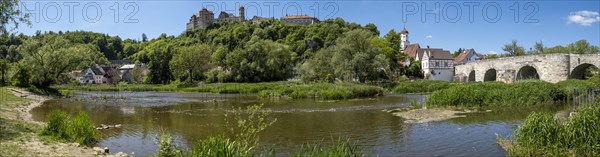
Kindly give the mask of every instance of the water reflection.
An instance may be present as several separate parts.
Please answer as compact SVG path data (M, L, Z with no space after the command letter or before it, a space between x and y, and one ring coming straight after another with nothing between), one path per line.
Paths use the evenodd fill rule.
M224 114L240 107L262 103L273 112L273 117L279 121L261 133L261 144L272 146L279 155L287 155L303 144L319 142L330 143L341 137L346 137L356 142L359 146L374 155L393 156L423 156L446 155L471 156L507 155L495 142L495 134L510 135L518 123L530 112L538 109L526 110L510 109L471 115L466 118L460 118L447 121L418 124L404 124L402 119L383 112L381 110L407 106L411 99L422 101L424 97L420 95L392 95L369 99L334 101L323 101L312 99L295 100L281 99L259 99L252 95L227 95L191 93L143 92L132 93L126 98L105 95L120 95L113 92L79 92L74 98L52 100L31 111L35 120L43 120L51 110L58 109L73 115L80 111L86 111L95 124L124 124L121 128L100 130L102 139L99 145L109 147L114 151L135 152L136 155L152 155L156 149L156 136L162 131L172 134L180 145L191 146L198 140L219 134L224 134L227 130ZM124 99L128 101L114 102L111 98ZM553 111L557 108L547 108L547 110Z

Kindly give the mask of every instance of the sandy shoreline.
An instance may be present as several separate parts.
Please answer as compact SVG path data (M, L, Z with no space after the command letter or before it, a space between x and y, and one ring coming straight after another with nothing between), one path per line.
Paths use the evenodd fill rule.
M19 97L24 98L31 100L28 104L27 106L21 106L17 108L17 109L19 113L19 119L22 120L35 123L42 124L42 122L35 121L32 119L32 115L29 112L34 108L40 106L46 101L53 99L53 97L40 95L24 90L16 88L7 88L10 92Z

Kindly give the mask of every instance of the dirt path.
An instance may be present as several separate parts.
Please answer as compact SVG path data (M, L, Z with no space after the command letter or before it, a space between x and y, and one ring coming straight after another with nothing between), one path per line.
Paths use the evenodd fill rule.
M19 113L19 119L34 123L43 124L40 122L34 121L31 114L28 112L32 110L32 109L41 105L46 101L52 99L52 97L39 95L30 92L22 89L16 88L7 88L8 91L19 97L29 99L28 105L20 106L19 105L16 109Z

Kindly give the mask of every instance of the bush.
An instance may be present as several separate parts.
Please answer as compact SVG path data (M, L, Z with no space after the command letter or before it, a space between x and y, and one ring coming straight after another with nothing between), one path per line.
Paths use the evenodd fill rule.
M453 86L447 89L439 90L432 93L428 98L426 102L428 106L459 106L464 107L491 106L529 105L532 105L566 100L567 96L565 91L561 89L556 85L541 81L523 81L512 84L506 84L498 82L472 83L459 86Z
M600 102L597 102L595 105L579 107L575 115L563 123L553 118L553 115L548 113L533 113L527 117L523 125L519 129L515 130L515 139L516 145L508 151L511 156L597 156L600 152Z
M47 125L44 129L41 134L43 135L65 140L79 143L87 146L91 146L97 143L99 138L94 126L85 112L79 112L77 116L70 121L68 117L64 112L55 110L51 112L48 116L47 121Z
M216 136L214 137L210 137L205 140L199 141L190 152L187 153L183 156L192 157L242 157L251 156L250 150L246 149L237 142L235 141L231 141L228 139L221 136Z
M56 110L52 110L54 111L51 111L47 118L47 125L44 129L41 134L43 135L50 136L61 139L68 139L66 132L67 127L69 123L68 120L66 113Z
M164 133L160 135L159 146L156 156L159 157L177 157L181 156L182 152L180 147L175 145L175 143L173 139L170 135Z
M99 138L97 134L96 130L94 126L89 119L89 118L85 112L81 111L72 120L68 126L67 133L71 140L75 141L76 142L87 146L91 146L97 143Z

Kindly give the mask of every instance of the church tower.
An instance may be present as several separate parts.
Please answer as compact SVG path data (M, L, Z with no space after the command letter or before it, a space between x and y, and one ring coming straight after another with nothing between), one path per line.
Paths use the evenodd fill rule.
M409 33L406 29L405 26L402 31L400 33L400 50L403 51L404 51L404 50L410 43L408 37Z
M239 14L240 18L239 16L241 22L244 22L246 20L245 17L245 10L244 6L240 6L239 10Z

